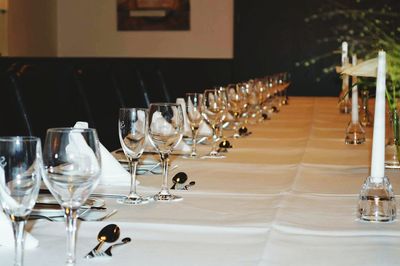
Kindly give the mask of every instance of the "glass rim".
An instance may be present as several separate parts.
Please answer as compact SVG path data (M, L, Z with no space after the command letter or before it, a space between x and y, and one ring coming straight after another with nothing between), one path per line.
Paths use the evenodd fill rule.
M149 107L153 105L154 106L182 106L178 103L170 103L158 102L156 103L150 103L150 106Z
M226 91L226 88L224 87L217 87L215 88L205 89L203 94L206 94L206 92L215 92Z
M47 129L47 132L74 132L72 131L81 132L97 132L95 128L84 128L66 127L57 127L55 128L51 128Z
M136 107L123 107L119 108L120 112L122 110L137 110L148 111L148 108Z
M9 142L17 140L24 141L41 141L39 137L33 136L1 136L0 139L0 141L5 142L5 141L9 141Z

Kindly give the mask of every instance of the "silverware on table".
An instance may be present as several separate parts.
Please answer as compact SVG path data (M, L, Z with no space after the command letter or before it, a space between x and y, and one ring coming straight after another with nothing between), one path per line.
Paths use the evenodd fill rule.
M107 256L111 257L112 255L111 251L113 247L124 245L130 242L131 242L131 238L129 237L125 237L127 238L123 238L120 243L117 243L110 246L103 252L97 252L95 256Z
M59 204L57 203L49 203L37 202L35 205L35 207L40 208L61 208ZM103 206L96 206L85 205L81 206L81 209L96 210L106 210L107 208Z
M120 235L120 228L115 224L109 224L100 230L97 236L97 239L99 243L84 257L87 258L91 258L95 257L98 253L98 252L104 243L112 243L118 240L118 239Z
M177 184L183 184L187 181L187 177L188 178L186 173L182 172L177 172L179 173L175 174L173 178L172 177L173 184L171 188L169 189L175 189Z
M40 214L32 214L29 216L29 220L45 219L46 220L54 222L60 221L61 218L64 218L64 215L49 216ZM102 221L108 218L117 213L117 209L114 209L114 210L102 216L95 218L86 218L82 216L78 216L78 219L82 221L92 222L97 221ZM79 215L82 215L87 212L85 210Z

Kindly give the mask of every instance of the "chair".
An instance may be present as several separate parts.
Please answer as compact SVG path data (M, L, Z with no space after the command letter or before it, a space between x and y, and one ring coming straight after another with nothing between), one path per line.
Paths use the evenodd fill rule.
M100 140L108 149L115 149L120 147L118 137L118 130L117 125L119 108L125 106L121 92L116 87L116 80L112 73L112 67L108 64L100 64L97 62L89 62L75 68L75 74L76 86L83 103L84 103L84 108L89 117L89 126L97 129Z
M9 90L9 94L11 94L14 99L9 99L14 102L15 102L17 107L17 111L19 114L21 120L17 119L14 120L12 124L17 123L18 120L24 129L17 131L15 135L27 135L31 136L34 135L31 123L24 103L22 99L20 86L19 83L19 77L23 75L25 70L31 66L27 65L23 65L21 66L14 62L8 70L9 86L10 84Z
M57 75L58 70L55 64L46 62L31 64L13 64L10 68L7 74L9 82L8 84L10 101L15 103L16 112L19 113L19 117L14 119L10 124L15 128L9 131L14 135L32 135L40 137L44 141L47 129L51 127L56 127L65 126L65 122L68 112L67 105L60 93L58 83L60 82Z
M152 102L171 102L172 97L166 85L166 84L162 71L158 68L148 68L142 70L144 83L143 85L146 90L148 94L149 101Z

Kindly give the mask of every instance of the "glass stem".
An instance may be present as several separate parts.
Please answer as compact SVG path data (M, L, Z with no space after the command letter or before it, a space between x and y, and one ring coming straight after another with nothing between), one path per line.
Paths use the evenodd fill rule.
M64 215L66 220L67 242L67 259L66 264L71 266L75 264L76 244L76 240L77 218L77 209L70 208L66 207L68 208L65 208L65 213Z
M161 157L163 170L162 185L160 193L162 195L169 195L168 182L168 177L169 159L169 154L167 153L161 153Z
M131 176L130 191L128 197L129 198L135 198L137 197L136 190L136 172L138 163L138 159L129 159L129 167Z
M224 138L223 133L223 123L222 121L219 127L219 139L223 140L222 139Z
M196 150L196 146L197 142L196 144L198 129L200 127L193 126L191 127L192 135L192 149L191 156L194 157L197 155Z
M213 127L212 125L213 135L212 150L211 149L210 155L214 155L218 154L217 147L217 143L218 139L217 132L215 124Z
M22 266L23 264L24 243L24 229L26 221L18 217L12 217L14 218L12 223L15 243L15 249L14 266Z

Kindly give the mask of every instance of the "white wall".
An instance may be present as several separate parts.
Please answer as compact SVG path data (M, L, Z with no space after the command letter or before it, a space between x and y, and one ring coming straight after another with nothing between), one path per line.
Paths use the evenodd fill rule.
M53 0L10 0L8 4L8 56L57 56L57 1Z
M116 0L58 0L58 56L73 57L150 57L193 58L233 58L233 0L191 0L191 18L191 31L151 31L147 32L133 31L117 31Z

